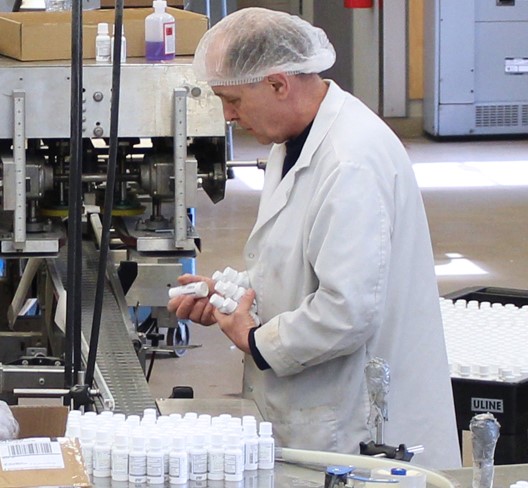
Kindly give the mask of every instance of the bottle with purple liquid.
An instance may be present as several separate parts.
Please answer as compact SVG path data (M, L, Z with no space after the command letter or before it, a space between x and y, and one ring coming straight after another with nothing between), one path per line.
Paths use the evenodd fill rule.
M154 12L145 18L145 56L148 61L166 61L174 59L175 55L175 39L176 33L174 17L166 12L166 0L153 0Z

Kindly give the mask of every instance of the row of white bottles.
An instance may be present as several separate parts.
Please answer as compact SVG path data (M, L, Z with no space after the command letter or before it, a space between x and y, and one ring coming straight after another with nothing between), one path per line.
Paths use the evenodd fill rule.
M268 470L274 467L274 442L271 422L258 423L259 432L257 436L257 422L254 417L234 418L227 414L216 417L189 412L183 416L177 414L157 417L155 410L146 408L142 418L134 415L127 416L105 412L99 415L89 412L83 415L76 410L69 413L66 436L79 438L87 471L96 478L111 478L115 481L127 481L138 484L161 485L168 481L174 485L183 485L189 480L194 481L215 480L242 481L245 471Z
M512 304L504 304L459 299L455 301L441 298L440 303L448 356L452 377L466 378L491 381L518 382L528 378L528 359L526 355L526 344L528 340L528 306L519 308Z
M97 33L95 43L95 58L97 63L109 63L113 61L114 38L115 32L115 25L113 25L113 32L112 37L110 37L109 30L109 23L99 23L97 26ZM122 25L121 48L121 58L120 60L123 64L126 60L126 55L127 51L126 46L126 40L124 30L124 25Z

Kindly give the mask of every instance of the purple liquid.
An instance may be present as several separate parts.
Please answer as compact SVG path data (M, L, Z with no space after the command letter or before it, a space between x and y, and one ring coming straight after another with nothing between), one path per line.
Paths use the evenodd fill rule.
M165 46L163 41L156 42L152 42L146 41L146 54L145 56L147 60L152 61L158 61L173 60L175 56L174 53L170 53L166 54L165 51Z

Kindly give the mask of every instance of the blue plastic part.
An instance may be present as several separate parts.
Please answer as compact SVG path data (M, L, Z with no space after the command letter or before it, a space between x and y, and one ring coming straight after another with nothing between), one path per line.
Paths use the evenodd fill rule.
M392 468L391 470L391 474L394 475L400 476L404 476L407 474L407 470L404 468Z
M328 466L326 470L326 473L330 475L340 476L347 475L353 471L354 467L349 466L345 466L333 465L332 466Z

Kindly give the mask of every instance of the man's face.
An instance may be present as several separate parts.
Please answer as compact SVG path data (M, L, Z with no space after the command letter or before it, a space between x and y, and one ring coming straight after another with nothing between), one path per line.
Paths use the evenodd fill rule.
M254 136L258 142L262 144L279 143L285 140L281 135L278 126L278 102L273 87L265 80L258 83L232 86L218 86L212 87L213 92L222 100L225 120L236 122Z

